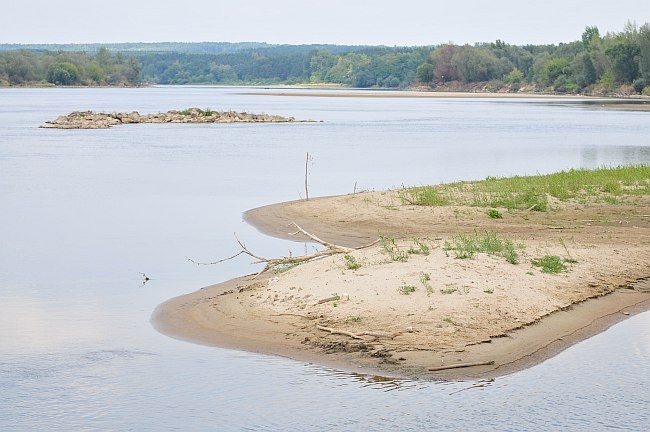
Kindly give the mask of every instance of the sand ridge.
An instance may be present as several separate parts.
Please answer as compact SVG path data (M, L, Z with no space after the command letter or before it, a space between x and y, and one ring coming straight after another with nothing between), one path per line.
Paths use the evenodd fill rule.
M366 244L380 236L395 238L395 248L407 258L398 262L381 244L349 253L361 267L349 270L350 257L336 255L316 260L277 274L269 273L259 278L245 277L174 299L160 306L153 317L156 327L170 335L199 342L280 355L321 364L329 364L350 370L429 379L482 377L499 375L530 366L634 313L649 308L648 277L650 273L650 206L647 198L634 198L615 206L567 204L550 212L519 211L503 213L503 219L488 218L485 209L461 206L425 207L403 205L394 190L298 201L268 206L246 212L245 219L268 234L290 239L291 221L329 242L351 247ZM499 255L477 254L473 259L457 259L444 243L457 234L490 231L519 245L519 264L513 265ZM530 264L530 259L547 254L570 257L577 262L560 274L545 274ZM453 364L494 361L493 365L433 372L428 369Z

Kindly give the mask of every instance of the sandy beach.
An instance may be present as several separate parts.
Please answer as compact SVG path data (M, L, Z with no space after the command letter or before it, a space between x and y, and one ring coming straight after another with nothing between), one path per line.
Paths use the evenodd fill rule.
M502 219L489 219L484 208L461 206L425 207L402 204L397 191L384 191L290 202L253 209L244 218L263 232L278 237L296 239L294 223L325 241L355 249L383 237L383 242L345 254L328 256L296 266L285 272L245 276L170 300L157 307L152 320L159 332L198 343L272 354L361 373L428 379L470 379L494 377L530 367L636 313L650 309L650 200L645 196L624 198L617 205L558 203L552 212L504 211ZM469 259L458 259L445 245L460 233L476 233L492 232L516 244L520 263L512 264L500 256L480 253ZM530 261L548 253L568 258L567 270L557 274L545 274ZM451 365L480 364L484 365L447 369Z

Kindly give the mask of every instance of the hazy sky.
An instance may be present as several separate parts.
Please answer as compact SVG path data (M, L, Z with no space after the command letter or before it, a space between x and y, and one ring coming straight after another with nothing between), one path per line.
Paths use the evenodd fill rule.
M433 45L445 42L465 43L488 42L501 39L511 44L570 42L579 39L585 25L597 25L603 34L609 31L621 31L629 19L640 25L650 21L650 5L648 0L549 0L538 2L515 0L461 0L429 1L397 0L323 0L318 2L302 0L175 0L170 2L161 0L60 1L44 0L15 1L3 0L0 16L0 43L71 43L94 42L225 41L232 42L249 41L293 44L314 43L390 45Z

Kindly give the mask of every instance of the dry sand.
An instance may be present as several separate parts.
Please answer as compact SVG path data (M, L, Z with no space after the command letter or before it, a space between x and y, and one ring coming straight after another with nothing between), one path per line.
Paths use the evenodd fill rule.
M551 212L503 211L503 219L490 219L484 209L468 207L420 207L403 205L394 190L291 202L254 209L244 217L263 232L288 239L292 221L326 241L354 248L375 240L380 234L394 236L401 252L418 247L414 239L431 247L428 254L410 254L405 262L393 261L379 244L351 253L361 266L356 270L347 269L343 255L330 256L301 265L283 273L243 277L176 298L160 305L154 314L154 325L165 334L196 342L284 356L358 372L430 379L459 379L497 376L529 367L637 312L650 309L650 200L646 197L631 199L620 205L596 205L563 204ZM459 232L471 233L490 230L521 245L519 265L512 265L502 257L478 253L473 259L457 259L452 252L444 252L444 242ZM545 275L529 261L547 254L576 259L566 272ZM495 362L491 365L436 371L429 368L476 362ZM416 287L409 295L399 291L405 286Z

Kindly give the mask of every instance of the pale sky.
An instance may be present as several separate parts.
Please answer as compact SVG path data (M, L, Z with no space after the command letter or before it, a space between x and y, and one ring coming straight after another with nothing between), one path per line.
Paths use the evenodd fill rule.
M57 2L50 0L34 0L24 1L2 0L0 11L0 43L94 43L184 41L240 42L244 41L295 44L328 43L332 44L405 46L420 45L434 45L450 41L459 44L502 40L515 45L569 42L578 40L586 25L596 25L602 33L621 31L628 20L641 25L650 21L650 5L648 0L548 0L541 2L528 2L520 0L452 0L438 1L394 0L325 0L316 2L304 0L175 0L171 2L160 0L112 0L108 1L68 0Z

